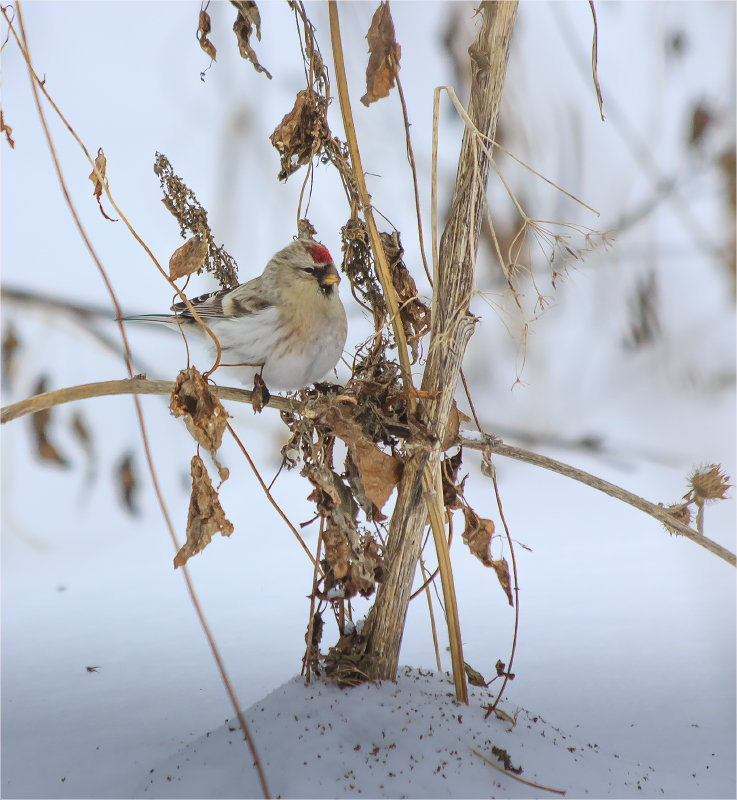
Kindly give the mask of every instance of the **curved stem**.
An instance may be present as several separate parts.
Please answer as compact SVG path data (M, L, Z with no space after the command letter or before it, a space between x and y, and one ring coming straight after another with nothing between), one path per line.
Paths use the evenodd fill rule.
M498 438L485 434L482 439L462 435L458 441L464 447L481 451L488 450L501 456L518 460L559 473L605 493L640 510L731 564L737 566L735 554L674 518L666 509L605 480L572 466L526 449L505 444ZM172 392L175 383L171 381L155 381L144 378L134 378L85 384L53 391L34 396L4 407L0 411L0 424L64 403L94 397L133 394L166 395ZM251 403L252 392L248 390L213 385L209 387L213 394L222 400ZM299 412L304 405L298 401L272 394L267 407L280 411Z
M525 449L505 444L495 437L487 436L481 440L475 438L460 436L460 443L469 449L484 450L550 470L585 484L634 507L648 514L675 531L708 550L733 566L737 566L737 559L735 554L677 520L662 506L657 505L616 485L570 465Z

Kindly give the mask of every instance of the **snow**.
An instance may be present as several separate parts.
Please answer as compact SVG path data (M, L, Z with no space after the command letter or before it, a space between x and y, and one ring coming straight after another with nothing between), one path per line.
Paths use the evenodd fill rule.
M264 765L271 794L285 796L556 796L503 775L470 752L504 748L523 779L578 797L735 797L735 569L639 512L558 475L510 460L494 459L505 512L515 542L520 580L520 624L513 673L500 705L518 724L483 715L488 692L471 687L468 707L455 703L451 681L436 669L424 596L410 604L397 682L346 689L299 678L313 567L264 497L232 441L218 454L231 473L219 496L236 531L189 562L192 580ZM654 184L625 131L635 130L664 174L680 179L678 194L572 272L555 294L556 305L532 325L520 385L509 391L521 367L519 344L479 295L472 309L483 317L468 348L465 370L485 428L661 503L678 501L693 466L718 462L735 478L735 308L728 275L710 247L725 229L723 187L711 160L734 134L734 3L598 4L600 79L610 118L601 124L590 81L590 16L587 4L524 4L520 9L504 101L514 153L601 211L601 221L579 216L551 190L516 176L514 185L539 218L582 220L603 230L653 198ZM51 431L72 469L38 464L27 418L2 427L2 796L10 798L242 797L261 795L231 708L184 586L147 474L131 398L98 398L55 410ZM198 3L26 3L22 8L34 59L47 87L91 150L104 146L113 193L162 263L181 242L151 169L155 149L165 153L208 210L214 232L241 264L241 281L253 276L271 253L292 236L300 179L277 184L278 158L266 139L303 86L302 66L292 50L294 24L284 3L261 3L262 39L254 48L275 77L269 85L233 52L230 9L211 3L218 62L199 80L206 62L194 40ZM3 50L3 112L17 142L12 152L2 143L3 284L101 305L110 302L64 206L35 114L22 62L12 41ZM12 320L21 339L20 362L2 405L30 395L41 373L56 387L125 376L120 361L63 313L3 302L3 325ZM56 121L51 127L71 191L126 312L166 310L172 295L124 228L103 220L92 197L88 166ZM429 205L429 145L433 87L453 81L448 59L426 57L442 33L448 5L393 3L424 211ZM418 257L401 122L393 99L353 110L374 204L402 231L408 265L425 295ZM498 659L508 664L514 617L494 576L463 549L458 529L451 547L465 660L489 680ZM159 397L141 400L164 499L179 535L186 521L192 440ZM229 403L232 421L268 483L277 472L285 433L277 415ZM638 351L624 349L632 287L647 268L658 279L660 336ZM335 256L347 212L333 171L319 168L309 217ZM134 357L150 377L171 379L187 361L177 337L130 330ZM693 98L710 100L720 115L701 157L683 150ZM296 472L281 472L272 491L295 525L315 514ZM480 475L478 453L465 452L466 495L479 513L500 522L489 481ZM461 128L444 105L441 112L440 197L448 197ZM706 534L735 551L734 498L706 508ZM138 477L136 516L121 509L115 467L131 452ZM362 43L374 4L340 4L343 36ZM489 251L481 249L477 288L496 301L500 290ZM342 285L349 318L349 350L363 339L370 326ZM363 44L346 51L352 94L362 95ZM94 437L91 460L70 431L73 412L81 411ZM667 62L662 40L676 30L685 32L688 48L682 62ZM435 603L443 671L451 666L440 606ZM325 6L307 6L322 38L327 32ZM301 533L314 551L318 525L311 523ZM193 296L214 287L203 277L187 289ZM323 651L337 639L328 614ZM340 113L333 103L330 124L340 132ZM577 42L578 62L560 30ZM195 364L206 366L204 350L192 352ZM510 552L496 539L494 557ZM356 603L357 624L369 606ZM117 336L111 321L98 329Z
M308 685L298 676L249 708L246 721L257 741L267 782L272 795L280 797L518 797L538 796L599 797L686 796L714 788L708 774L715 761L709 758L700 774L685 778L604 750L577 731L565 731L522 708L508 709L509 719L487 716L482 706L493 702L492 691L470 687L468 706L455 700L451 676L402 666L395 682L364 684L348 691L315 679ZM138 797L247 797L259 795L260 786L235 722L229 721L153 767L134 795ZM505 776L486 764L480 756L508 770ZM509 760L500 759L491 749L504 750ZM690 736L694 743L700 736L696 727Z

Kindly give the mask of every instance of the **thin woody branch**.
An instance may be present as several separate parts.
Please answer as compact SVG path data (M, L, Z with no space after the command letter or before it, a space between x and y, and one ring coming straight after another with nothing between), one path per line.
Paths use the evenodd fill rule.
M525 449L506 444L494 436L470 437L461 436L459 441L464 447L493 453L541 467L573 479L626 503L653 517L665 525L721 558L733 566L737 566L737 559L735 554L674 518L666 509L605 480L570 465Z
M459 443L466 448L489 452L556 472L603 492L644 512L721 558L733 566L737 566L735 554L674 518L666 509L603 479L565 463L526 449L506 444L497 437L486 434L480 435L460 435ZM97 382L60 389L33 396L0 409L0 424L65 403L96 397L132 394L170 395L175 385L173 381L156 381L139 377L130 379ZM230 387L211 385L210 390L218 399L252 404L252 391ZM305 403L276 395L272 395L267 407L275 410L299 413L304 410Z
M468 113L474 127L464 130L452 208L441 240L437 271L434 276L431 337L422 384L423 393L436 398L425 406L425 420L433 436L442 441L446 430L465 348L473 330L473 318L468 312L490 159L477 145L478 133L493 138L500 105L510 41L516 15L517 2L497 3L483 2L481 6L482 20L478 35L469 49L472 66L471 98ZM426 490L436 484L431 477L438 475L440 451L436 449L413 455L406 463L388 536L386 559L388 568L364 628L372 661L371 669L375 677L394 679L405 618L427 513L422 501L424 480Z

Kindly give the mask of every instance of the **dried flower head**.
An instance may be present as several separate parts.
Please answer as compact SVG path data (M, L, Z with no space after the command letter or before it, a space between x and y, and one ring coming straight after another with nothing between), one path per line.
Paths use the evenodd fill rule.
M690 525L691 521L691 511L688 503L683 503L679 504L673 504L665 507L665 511L677 521L686 525ZM673 534L680 535L680 532L671 526L664 522L664 526L669 533Z
M683 498L702 506L706 501L725 499L727 491L730 487L729 478L723 471L720 465L712 464L695 469L689 478L689 492Z

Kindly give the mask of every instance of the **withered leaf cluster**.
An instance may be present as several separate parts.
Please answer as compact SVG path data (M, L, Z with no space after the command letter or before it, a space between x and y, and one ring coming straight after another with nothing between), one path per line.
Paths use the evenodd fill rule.
M237 9L238 13L233 29L236 36L239 50L241 57L251 62L257 72L265 74L270 80L272 77L268 70L261 65L250 43L251 35L255 32L257 41L261 40L260 23L260 16L256 2L252 0L231 0L232 5Z
M201 205L194 194L174 172L171 164L164 154L157 152L153 170L159 178L164 195L162 202L178 222L183 239L188 232L206 245L207 253L206 260L197 271L205 270L214 274L223 288L229 288L238 284L236 261L221 247L216 245L213 235L208 223L207 212ZM189 245L196 250L198 245Z
M202 550L211 540L213 535L218 532L225 536L230 536L233 531L233 525L226 519L217 494L213 487L204 463L199 456L193 455L191 463L192 488L187 523L186 541L175 556L173 567L177 568L185 564L189 558Z
M511 758L505 749L496 746L492 746L492 752L503 765L504 769L515 774L520 774L524 771L521 766L515 767L512 763Z
M331 139L326 117L327 99L316 92L310 87L302 90L297 94L293 108L283 118L270 137L270 141L280 155L281 169L278 176L279 180L284 180L301 166L307 163L324 148Z
M342 633L336 645L331 647L324 659L326 676L342 688L356 686L370 679L369 673L371 666L372 656L367 653L367 640L354 629L349 632Z
M280 165L279 180L285 180L302 165L311 164L314 157L324 164L331 163L337 170L351 205L358 205L358 192L346 143L331 135L327 119L327 111L330 95L330 83L328 74L315 37L315 28L307 17L303 3L290 2L300 34L300 45L302 50L307 86L298 93L292 108L284 117L269 138L280 155Z
M317 388L303 393L304 403L301 414L281 413L293 436L282 451L288 466L294 466L298 455L303 465L301 472L312 484L313 490L310 496L323 520L323 539L325 546L323 586L318 592L322 598L350 597L359 594L369 596L384 573L379 545L370 532L359 524L360 511L368 522L384 520L383 508L401 477L404 464L396 448L395 433L409 434L406 403L399 394L396 368L375 354L370 362L370 355L357 367L363 379L352 381L338 393ZM333 465L333 451L336 438L345 443L347 451L342 474Z
M402 258L404 252L401 244L399 232L381 233L380 237L387 260L394 288L397 293L401 318L407 342L412 351L412 363L416 363L419 355L419 343L422 337L430 331L430 310L418 297L415 282L405 265Z
M368 233L365 222L353 215L341 229L341 237L343 256L341 268L348 278L354 295L359 294L358 301L370 310L373 316L374 327L377 332L381 330L386 320L386 304L380 287L374 272Z
M389 7L389 1L381 3L374 14L369 31L366 36L369 45L370 55L366 73L367 92L361 99L362 103L367 106L371 103L388 95L390 89L394 86L400 66L401 48L396 42L394 26Z
M221 444L228 416L220 401L210 392L206 381L195 367L179 371L170 400L170 409L173 416L178 417L183 416L189 432L201 446L209 451L218 470L221 482L227 479L229 471L218 463L216 453ZM175 568L183 565L193 555L201 551L218 531L226 537L233 532L233 525L227 520L204 463L198 454L191 459L192 486L187 524L186 541L173 560Z
M231 4L237 9L237 14L233 29L241 57L251 62L257 72L265 74L267 78L272 79L271 74L259 62L250 42L252 34L255 33L257 41L261 40L261 22L257 4L252 0L231 0ZM204 8L200 10L198 18L197 39L202 50L215 62L217 50L209 37L211 30L211 18Z
M359 530L357 522L358 508L349 488L335 471L325 465L305 467L302 472L315 487L308 499L315 501L319 515L326 521L323 533L324 553L323 566L324 570L323 587L319 594L325 599L348 598L359 594L367 598L374 592L376 581L382 577L382 563L377 544L369 532Z
M209 451L219 470L221 481L227 479L227 470L218 464L216 454L221 444L224 431L227 425L228 415L221 403L210 391L206 381L194 366L180 371L175 382L170 401L170 410L173 416L178 417L183 416L188 430L198 443Z

